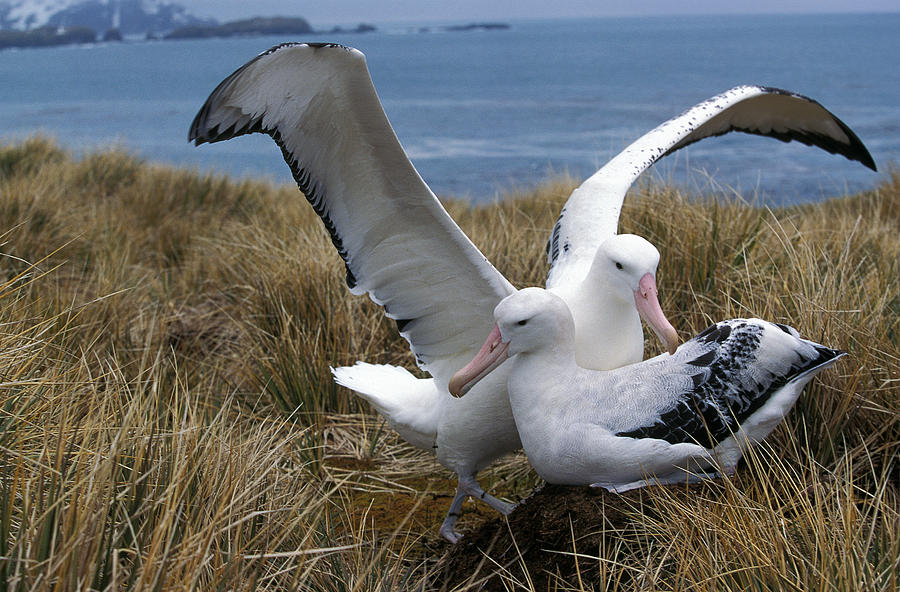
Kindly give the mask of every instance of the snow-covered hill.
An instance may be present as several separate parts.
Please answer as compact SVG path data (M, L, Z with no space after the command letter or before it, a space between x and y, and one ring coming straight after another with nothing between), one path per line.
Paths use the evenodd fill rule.
M188 14L184 6L163 0L0 0L0 29L31 30L45 25L66 26L86 26L100 32L117 27L123 34L143 34L149 32L165 32L184 25L211 23L206 19L201 19Z

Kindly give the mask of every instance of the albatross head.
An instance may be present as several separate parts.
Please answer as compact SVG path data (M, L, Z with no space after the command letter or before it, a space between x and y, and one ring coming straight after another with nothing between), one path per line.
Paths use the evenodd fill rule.
M587 281L598 286L603 286L626 303L632 300L640 316L653 330L671 355L680 343L677 333L665 316L659 303L655 277L660 257L659 252L647 239L631 234L622 234L611 237L602 243L595 256Z
M478 382L512 355L540 350L547 347L564 349L565 344L573 350L575 328L572 316L566 303L558 296L544 289L531 287L520 290L502 300L494 310L495 326L487 340L473 360L453 376L449 384L449 392L455 396L462 396ZM570 355L574 360L574 350Z
M511 356L520 353L536 351L546 347L558 347L562 344L574 343L575 326L570 310L562 298L547 290L535 287L529 287L518 291L502 300L495 308L494 317L503 341L509 343L507 355Z

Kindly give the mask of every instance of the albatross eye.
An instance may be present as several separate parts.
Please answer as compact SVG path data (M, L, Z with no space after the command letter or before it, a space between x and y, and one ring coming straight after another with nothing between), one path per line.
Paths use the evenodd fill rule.
M623 265L619 262L616 262L615 265L617 269L621 270L623 269Z
M521 326L525 326L527 323L527 319L523 320L521 320L517 322L517 325Z

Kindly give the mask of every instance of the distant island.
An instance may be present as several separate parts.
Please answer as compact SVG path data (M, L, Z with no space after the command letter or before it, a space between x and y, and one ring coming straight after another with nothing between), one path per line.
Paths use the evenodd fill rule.
M0 49L43 47L135 40L172 40L234 37L238 36L273 35L289 36L359 34L377 31L375 25L364 23L345 28L340 26L319 30L314 29L305 18L282 16L258 17L221 23L212 18L195 16L178 0L0 0ZM448 32L493 31L509 29L511 25L501 22L471 22L467 24L423 26L416 30L423 33L434 31Z
M315 32L306 19L298 17L257 17L255 18L233 21L220 24L202 25L190 25L178 28L163 37L166 39L190 39L257 35L299 35L310 34Z
M443 31L456 32L462 32L480 30L488 31L497 30L505 30L510 29L510 25L505 23L488 22L490 23L471 23L463 25L451 25L442 27Z
M70 27L62 30L54 26L48 25L28 31L8 30L0 30L0 49L15 48L45 47L96 42L97 34L94 30L88 27Z
M435 31L446 32L492 31L505 30L512 28L508 23L490 22L480 23L476 22L459 25L445 25L436 27L424 26L410 30L411 32L426 33L430 33Z
M369 33L377 30L373 24L361 23L352 28L334 27L328 30L315 30L305 18L280 16L251 18L221 23L201 20L184 13L184 9L174 5L167 5L184 24L178 26L171 18L169 32L161 31L155 27L148 28L143 38L147 40L175 40L221 38L244 36L281 35L285 36L353 34ZM102 42L122 42L126 35L140 35L136 22L130 22L127 27L119 27L121 19L117 18L109 21L113 26L106 28L101 34L92 26L71 23L65 26L58 23L58 15L48 18L48 23L29 30L0 28L0 49L15 48L45 47ZM439 26L436 30L450 32L485 31L505 30L510 28L510 24L495 22L474 22L469 24ZM93 4L82 4L75 0L68 1L76 3L63 14L67 16L80 15L76 8L83 12ZM421 27L418 32L431 32L431 27ZM105 21L94 19L91 23L99 23L101 27ZM9 24L0 18L0 25ZM160 23L145 21L148 25ZM0 17L5 17L0 10Z
M319 33L335 34L350 33L364 33L373 32L377 30L375 26L367 23L361 23L354 28L350 29L345 29L339 26L334 27L330 30L326 32L321 30Z
M300 35L330 33L328 34L349 33L364 33L378 30L373 25L362 23L351 29L336 27L328 31L318 31L313 29L306 19L298 17L258 17L249 19L234 21L218 25L194 25L181 27L166 35L164 39L187 39L260 35Z
M373 32L377 30L374 25L362 23L353 28L335 27L329 30L314 30L305 19L297 17L257 17L220 24L194 24L180 27L165 35L159 35L148 31L144 39L151 40L171 40L217 38L241 36L281 35L338 34ZM114 28L106 31L101 35L92 28L84 26L61 27L46 25L29 31L9 30L0 30L0 49L42 47L105 42L122 41L123 37L120 31Z

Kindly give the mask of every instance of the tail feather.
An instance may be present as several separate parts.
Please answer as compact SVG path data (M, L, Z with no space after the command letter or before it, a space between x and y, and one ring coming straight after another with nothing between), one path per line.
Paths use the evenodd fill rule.
M433 379L419 379L404 368L390 365L379 365L357 362L354 366L331 368L335 382L352 390L359 396L369 402L407 442L422 449L431 450L434 444L441 407L441 396Z

